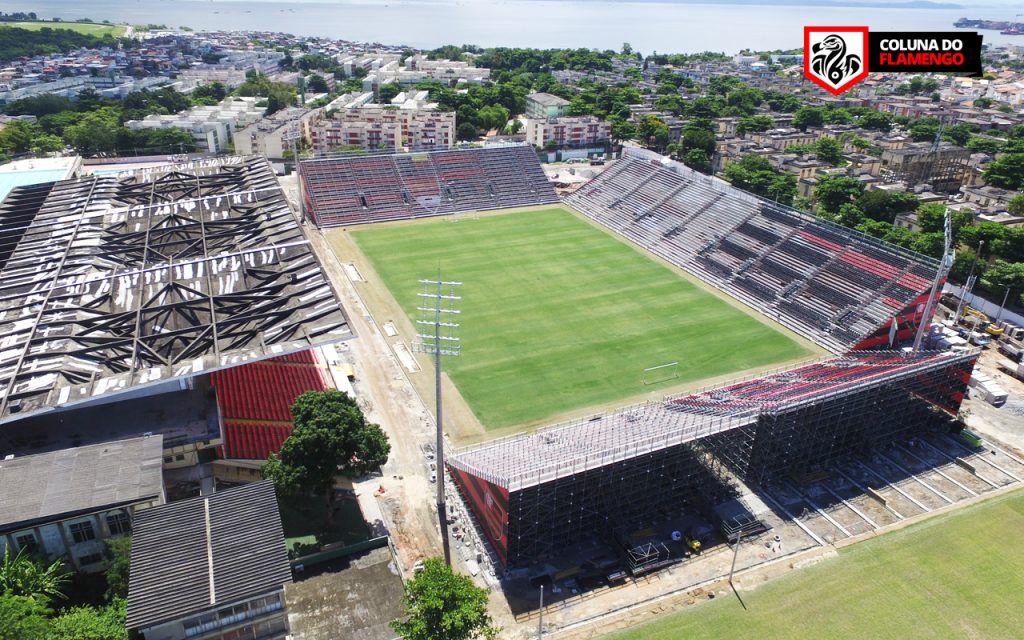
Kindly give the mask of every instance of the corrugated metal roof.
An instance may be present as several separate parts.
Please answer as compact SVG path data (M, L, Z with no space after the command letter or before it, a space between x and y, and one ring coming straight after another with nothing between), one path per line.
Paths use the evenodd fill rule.
M137 515L134 530L127 618L128 629L144 628L271 592L291 581L291 572L273 482L262 481L215 493L211 496L194 498L143 511Z
M62 515L95 510L160 496L162 492L162 436L156 435L55 451L0 461L0 531L17 529L35 523L58 519Z

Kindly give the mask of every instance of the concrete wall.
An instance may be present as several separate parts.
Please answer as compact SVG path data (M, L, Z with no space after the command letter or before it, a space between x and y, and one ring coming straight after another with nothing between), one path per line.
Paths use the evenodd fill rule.
M135 511L163 503L163 496L154 500L138 503L119 509L112 509L74 517L13 531L0 535L0 551L9 545L15 551L19 549L15 539L30 532L34 536L40 551L49 558L65 557L74 569L87 572L103 570L105 563L105 558L98 562L86 564L81 561L86 557L104 553L106 539L120 535L111 531L107 523L107 516L128 511L130 517ZM75 543L71 527L78 523L91 523L94 538Z
M1018 326L1024 326L1024 316L1004 308L1000 316L1000 305L1002 298L995 302L986 299L978 295L974 295L973 300L969 294L967 297L968 303L972 307L980 310L987 314L994 322L997 317L1003 320L1008 321ZM946 283L942 290L951 292L958 296L961 295L962 288L954 284Z

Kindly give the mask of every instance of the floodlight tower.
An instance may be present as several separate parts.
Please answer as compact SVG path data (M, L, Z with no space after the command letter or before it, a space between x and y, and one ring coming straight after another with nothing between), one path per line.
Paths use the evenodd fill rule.
M454 294L455 288L461 286L461 282L443 281L439 274L437 280L418 280L426 289L417 296L432 301L432 305L416 307L425 316L415 322L419 325L433 325L433 333L416 333L421 342L413 343L413 351L433 354L435 367L436 445L436 455L437 467L436 475L437 493L436 502L445 562L451 566L450 548L448 536L444 476L445 478L441 372L441 355L460 356L460 339L453 334L460 324L441 319L457 315L461 312L452 306L462 298Z
M920 351L925 329L926 322L931 316L939 283L947 276L954 262L954 254L950 212L947 207L944 218L945 246L940 266L932 283L931 289L922 314L913 345L913 351Z
M303 196L302 182L300 170L298 142L303 137L301 132L294 122L289 127L288 131L282 136L282 142L289 142L293 155L294 170L296 175L296 179L300 212L300 224L304 224L306 220L306 215L305 200Z

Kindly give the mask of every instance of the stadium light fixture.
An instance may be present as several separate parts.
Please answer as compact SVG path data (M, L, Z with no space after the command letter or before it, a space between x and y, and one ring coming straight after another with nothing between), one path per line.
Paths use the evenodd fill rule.
M436 475L437 493L436 501L445 561L450 567L451 560L445 497L445 470L441 374L441 356L459 356L461 348L460 338L453 334L460 325L444 318L455 318L461 312L453 305L462 298L454 293L460 282L442 280L439 273L437 280L418 280L425 290L417 294L425 305L416 307L423 315L415 324L423 326L433 326L433 333L422 332L416 334L420 341L412 344L413 352L428 353L434 355L435 373L435 399L436 449L437 471ZM433 303L427 307L427 301Z

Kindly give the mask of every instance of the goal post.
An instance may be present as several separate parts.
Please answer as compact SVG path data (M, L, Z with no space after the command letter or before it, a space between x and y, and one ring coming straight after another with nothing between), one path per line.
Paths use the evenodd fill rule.
M679 362L677 361L651 367L645 368L642 374L642 381L645 386L679 378L679 373L678 368Z

